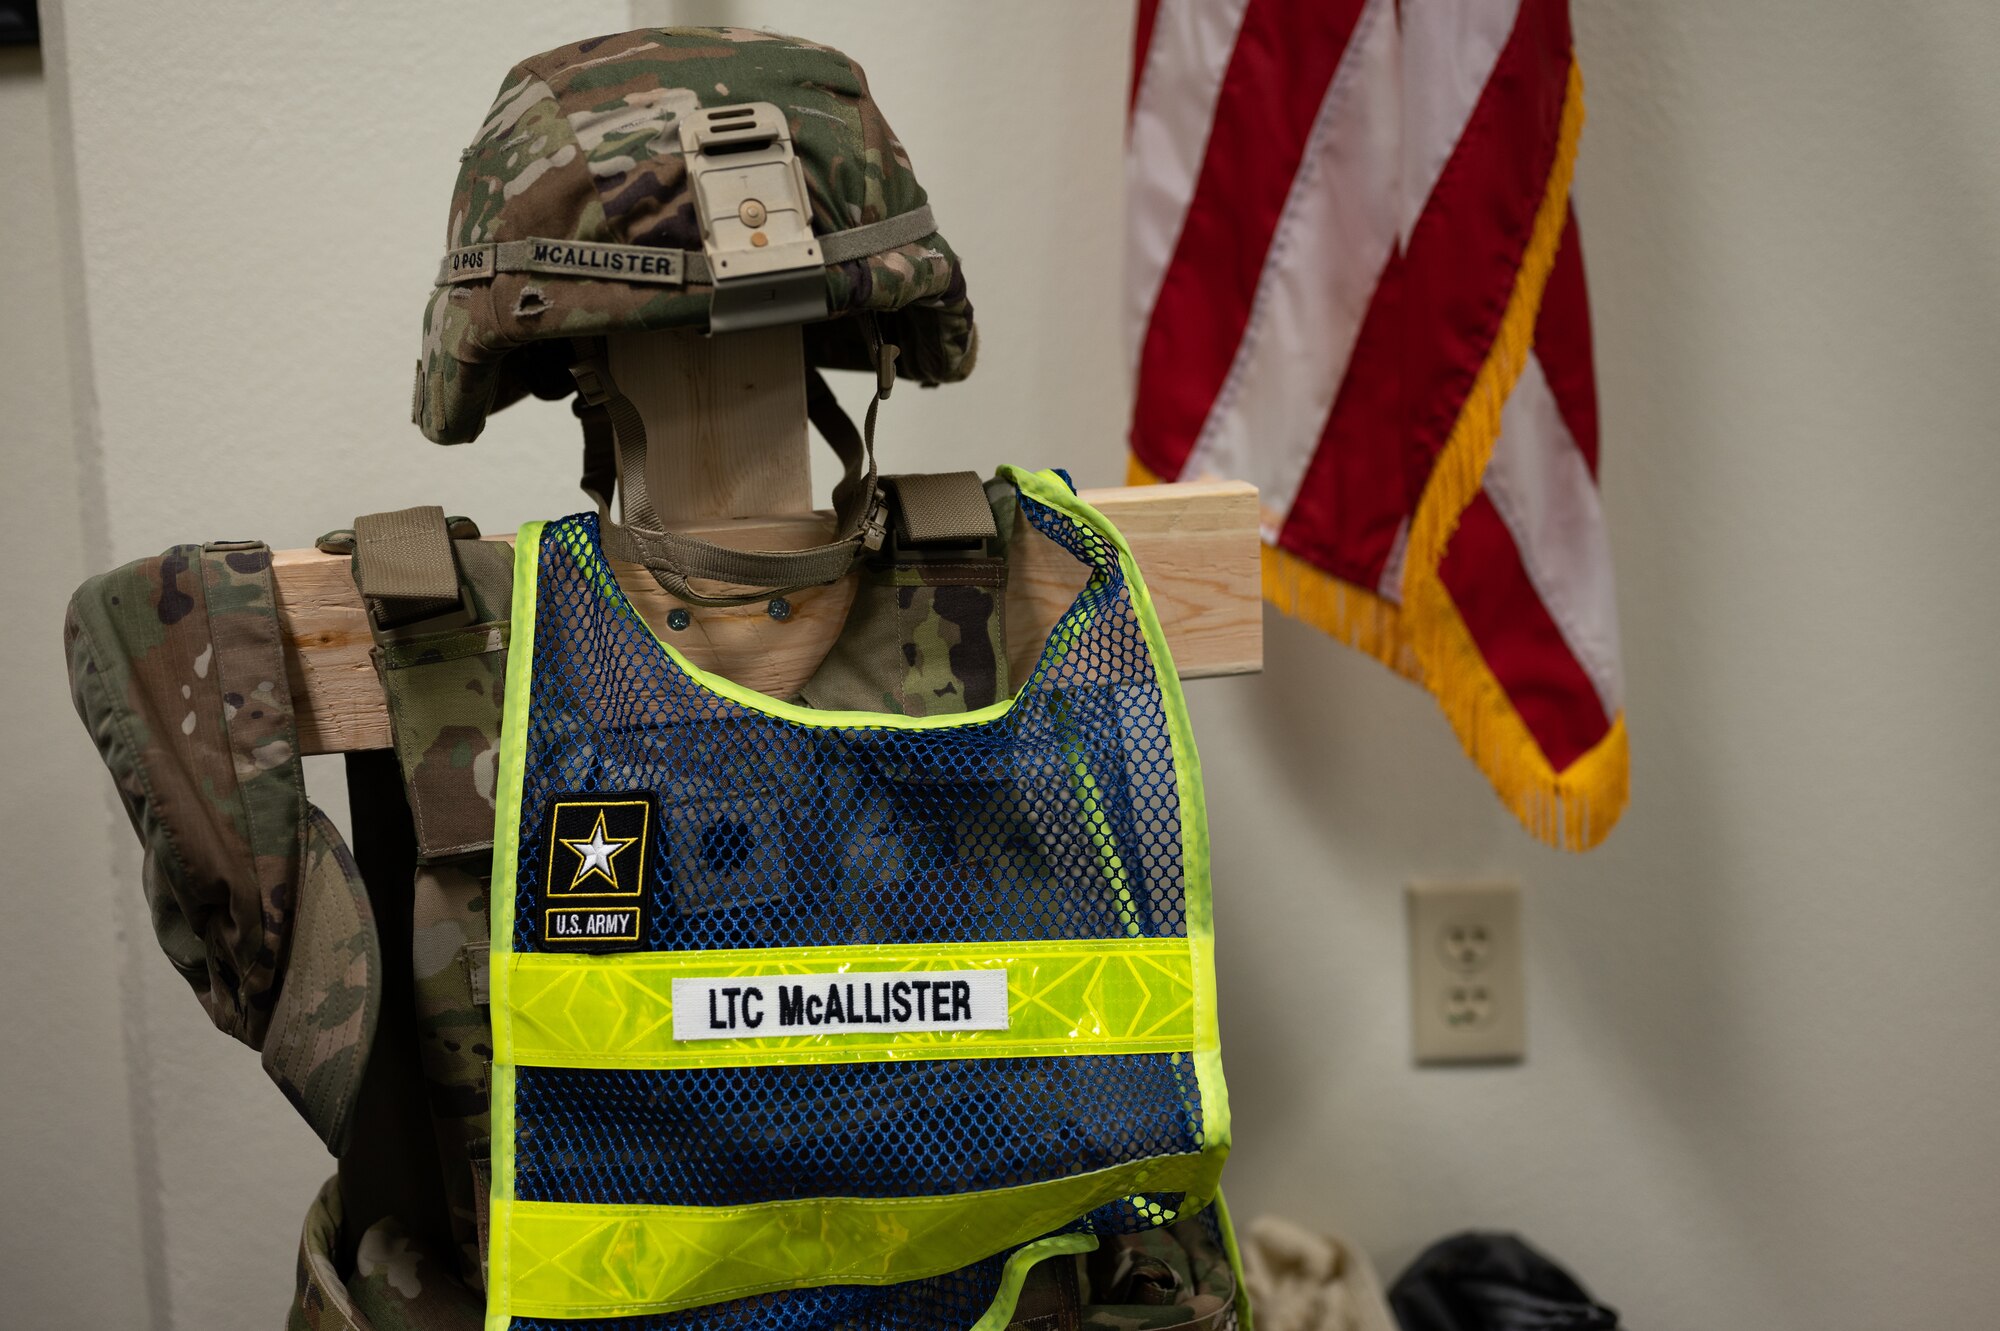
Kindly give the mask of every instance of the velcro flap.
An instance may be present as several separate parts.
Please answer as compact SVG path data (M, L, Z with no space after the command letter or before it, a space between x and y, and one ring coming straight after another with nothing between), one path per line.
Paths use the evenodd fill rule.
M997 538L998 533L983 486L976 472L971 471L885 476L881 482L892 498L898 541L907 545L973 545Z
M362 593L376 613L378 624L406 623L445 613L461 606L460 582L453 556L449 527L442 507L433 505L362 516L355 521L356 571Z

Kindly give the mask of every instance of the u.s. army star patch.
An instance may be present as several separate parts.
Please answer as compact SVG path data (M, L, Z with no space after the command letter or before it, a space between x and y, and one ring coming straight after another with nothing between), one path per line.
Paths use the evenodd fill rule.
M654 829L654 800L649 792L630 792L591 796L557 795L551 799L542 917L544 943L581 951L626 950L640 945Z
M549 834L547 892L552 896L637 896L643 891L652 819L652 800L645 795L620 795L588 799L558 797L554 802Z

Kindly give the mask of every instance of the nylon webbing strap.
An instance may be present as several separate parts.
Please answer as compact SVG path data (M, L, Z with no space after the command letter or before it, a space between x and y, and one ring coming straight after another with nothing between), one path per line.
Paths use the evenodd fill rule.
M915 209L873 223L828 234L822 239L822 252L827 264L841 263L917 242L937 230L931 209L927 203Z
M434 617L459 608L463 605L446 516L440 506L422 506L359 517L354 521L356 578L377 627L388 628Z
M610 521L607 503L600 498L603 546L611 558L644 565L664 591L692 605L713 607L739 605L834 581L845 575L862 548L877 548L882 540L873 444L878 405L892 387L897 348L870 340L878 365L877 395L871 400L863 428L858 431L816 369L807 371L807 415L843 463L843 477L834 490L835 533L829 543L797 551L744 551L662 529L645 485L646 429L639 411L618 388L602 359L585 361L571 368L586 407L604 412L614 436L621 524ZM688 580L697 578L757 589L744 593L712 594L696 591ZM582 414L589 447L590 416Z
M602 413L611 428L619 504L624 523L650 529L660 526L644 481L644 462L647 440L643 419L632 401L618 388L604 359L587 360L572 367L572 375L578 385L580 401L588 408ZM578 414L585 422L586 448L590 447L590 416L583 411ZM600 505L600 517L608 519L608 505Z
M899 543L911 545L967 546L997 538L998 532L981 480L974 471L884 476L881 484L890 496Z
M440 285L487 280L500 273L522 272L658 285L706 284L713 281L706 255L701 251L544 238L529 238L454 248L446 252L434 283ZM927 205L872 223L828 234L819 242L825 264L838 264L912 244L937 231L931 208Z
M573 412L581 424L583 436L583 453L580 487L593 502L601 518L607 517L616 485L617 466L615 437L608 413L600 406L594 406L579 396L571 399Z

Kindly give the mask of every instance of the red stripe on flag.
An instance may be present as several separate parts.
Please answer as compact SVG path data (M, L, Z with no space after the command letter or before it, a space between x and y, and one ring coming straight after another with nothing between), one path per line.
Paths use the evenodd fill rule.
M1535 337L1536 353L1560 413L1593 478L1597 473L1599 428L1589 308L1579 234L1573 208L1567 218L1539 313Z
M1404 415L1403 365L1404 353L1401 256L1392 254L1382 274L1354 344L1343 379L1305 475L1279 533L1277 545L1337 577L1371 591L1378 587L1399 526L1414 507L1416 496L1408 491L1402 455L1397 447Z
M1410 317L1405 326L1408 462L1411 482L1421 488L1460 415L1472 383L1488 357L1511 295L1555 159L1571 61L1567 5L1560 0L1526 0L1485 88L1412 233L1405 260Z
M1558 627L1545 608L1522 563L1511 534L1483 491L1464 512L1439 568L1441 578L1485 662L1553 768L1559 773L1602 740L1611 726L1589 678L1572 655Z
M1128 96L1128 120L1134 107L1151 46L1160 0L1139 0L1136 7L1134 52Z
M1342 579L1372 590L1379 585L1401 519L1413 511L1503 318L1555 157L1568 65L1568 17L1562 3L1528 0L1411 235L1408 253L1385 270L1315 453L1280 535L1280 546Z
M1324 95L1339 64L1364 0L1250 0L1220 89L1207 151L1176 250L1162 280L1139 360L1132 449L1155 476L1177 479L1237 352L1270 243Z

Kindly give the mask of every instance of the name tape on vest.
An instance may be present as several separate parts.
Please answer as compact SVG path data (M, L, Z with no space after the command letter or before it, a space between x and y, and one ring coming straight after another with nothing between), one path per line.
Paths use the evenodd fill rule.
M858 1033L1005 1030L1009 1024L1007 979L1004 967L981 970L676 978L672 981L673 1029L675 1040L770 1038Z

